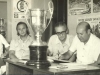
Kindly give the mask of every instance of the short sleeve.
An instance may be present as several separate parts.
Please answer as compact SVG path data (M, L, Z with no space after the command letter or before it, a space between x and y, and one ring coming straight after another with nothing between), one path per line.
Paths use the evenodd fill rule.
M0 39L2 43L3 43L6 48L10 46L9 45L5 38L0 34Z
M77 41L78 39L76 35L73 40L69 49L71 52L75 52L77 48Z

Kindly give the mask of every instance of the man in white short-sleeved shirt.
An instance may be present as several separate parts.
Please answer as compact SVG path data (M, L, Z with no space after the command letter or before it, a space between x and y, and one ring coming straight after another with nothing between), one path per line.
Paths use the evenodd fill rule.
M73 37L73 36L66 34L66 38L67 37L64 43L62 44L57 35L55 34L56 35L52 35L49 40L48 47L48 48L53 55L54 58L57 59L58 59L58 52L60 57L62 53L63 54L68 51L69 48L71 44Z
M30 46L33 40L32 37L28 35L26 39L25 40L24 42L20 37L20 35L17 39L13 39L10 44L10 50L14 50L15 52L15 56L19 59L29 59L30 55L29 50L29 44Z
M50 56L54 59L60 59L61 55L68 51L69 48L73 39L73 36L69 35L68 32L67 25L65 23L61 22L57 23L55 26L55 30L56 34L51 36L48 43L48 52L49 56Z
M85 44L79 40L77 36L76 35L71 46L69 50L72 52L78 51L77 52L77 62L79 63L86 64L90 64L95 62L95 60L96 62L100 53L100 39L95 36L96 35L91 34L89 39L87 43Z
M9 55L10 60L14 62L17 62L21 60L22 59L29 59L30 55L29 48L29 44L30 46L33 41L32 37L29 35L29 30L27 24L23 22L19 22L16 27L18 38L12 40L10 44Z
M5 67L6 67L5 62L2 58L5 58L8 53L9 47L9 45L5 38L0 34L0 74L2 74L6 71L1 68ZM5 53L3 53L3 49L4 51L3 46L4 44L5 49ZM7 68L5 68L5 69L6 69Z
M6 48L10 47L9 46L8 42L6 41L4 37L0 34L0 56L2 56L3 52L3 44L5 47Z
M96 36L91 33L91 29L89 23L85 22L80 22L77 27L76 30L77 35L75 37L73 40L73 41L70 48L69 49L68 53L67 53L65 58L68 59L75 51L77 55L77 63L86 64L86 65L89 64L97 64L97 60L99 56L100 52L100 39L96 37Z

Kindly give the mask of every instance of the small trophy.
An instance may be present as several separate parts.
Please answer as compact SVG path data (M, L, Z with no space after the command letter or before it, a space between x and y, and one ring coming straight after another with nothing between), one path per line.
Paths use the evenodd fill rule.
M48 25L47 22L47 16L46 18L47 14L48 11L37 9L33 9L35 10L30 10L30 16L31 24L30 24L32 28L33 32L34 30L35 36L35 41L33 41L33 43L29 46L30 52L30 59L27 64L30 65L34 65L39 68L43 67L47 67L51 65L50 64L47 60L47 48L48 48L47 44L43 41L41 39L42 35L47 27L48 27L49 24ZM48 22L50 23L52 17L50 17L50 21ZM53 14L52 12L51 16Z
M5 30L4 23L4 19L2 18L0 18L0 34L4 36L5 38Z

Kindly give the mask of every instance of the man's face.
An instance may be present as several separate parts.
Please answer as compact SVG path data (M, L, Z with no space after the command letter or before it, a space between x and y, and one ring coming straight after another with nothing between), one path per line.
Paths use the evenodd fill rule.
M82 28L78 27L76 30L77 35L80 41L86 43L88 41L89 37L89 32L85 30L85 28L80 27Z
M62 41L66 40L66 34L67 36L66 31L66 27L64 26L58 26L60 27L55 27L55 30L60 41Z
M27 30L25 25L23 24L21 24L19 25L17 30L20 36L24 36L28 33L26 33Z

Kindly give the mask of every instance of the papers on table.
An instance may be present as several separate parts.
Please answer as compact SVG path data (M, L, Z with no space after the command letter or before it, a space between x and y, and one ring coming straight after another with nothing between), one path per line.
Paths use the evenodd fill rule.
M89 65L85 65L77 63L59 63L61 64L56 65L58 64L54 65L52 65L48 68L53 69L61 70L66 71L64 70L69 71L82 70L89 70L94 69L98 69L98 67Z
M76 63L61 63L57 65L52 65L48 68L61 69L71 70L74 69L85 69L86 67L86 65L84 65Z
M55 57L52 57L48 56L47 59L49 62L61 63L69 63L71 61L64 60L58 59L60 60L53 58Z

